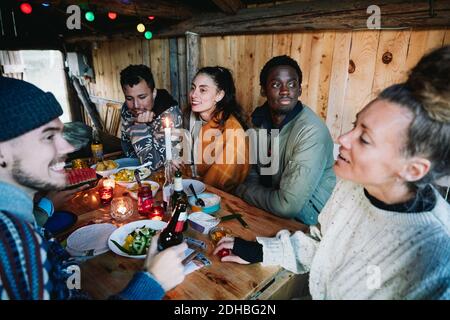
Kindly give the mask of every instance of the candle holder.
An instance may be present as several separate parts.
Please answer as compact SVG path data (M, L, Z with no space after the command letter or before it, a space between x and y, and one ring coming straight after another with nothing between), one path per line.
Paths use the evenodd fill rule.
M147 216L150 214L154 201L152 194L152 191L150 186L142 185L138 190L138 213L141 215Z
M111 187L101 187L99 191L100 198L102 205L109 205L111 202L113 198L113 188Z
M156 202L150 210L149 219L154 220L163 220L164 216L164 209L160 204L159 202Z
M127 197L119 197L112 200L110 213L112 217L113 218L119 221L124 220L130 217L134 212L134 208L132 199Z

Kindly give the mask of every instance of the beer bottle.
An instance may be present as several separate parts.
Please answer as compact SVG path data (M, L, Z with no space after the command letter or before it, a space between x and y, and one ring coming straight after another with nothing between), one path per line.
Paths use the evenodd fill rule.
M182 174L180 170L177 170L174 175L174 190L172 195L171 196L171 202L172 208L175 208L176 204L180 202L184 203L184 204L188 205L188 201L187 194L184 192L183 187Z
M96 163L103 160L103 145L100 139L100 136L97 128L94 128L93 130L91 148L93 160L94 163Z
M159 237L157 247L159 251L161 251L170 247L180 244L183 240L183 226L184 222L179 218L183 215L186 215L187 208L185 204L179 203L174 210L175 212L172 217L170 221L166 227L161 233Z
M182 203L186 205L186 207L189 205L188 202L187 194L185 193L183 189L182 178L182 174L180 170L175 171L174 180L174 191L171 197L171 202L172 208L175 208L177 204ZM184 215L180 216L180 220L183 220L184 224L183 232L187 230L188 226L187 219L187 213Z

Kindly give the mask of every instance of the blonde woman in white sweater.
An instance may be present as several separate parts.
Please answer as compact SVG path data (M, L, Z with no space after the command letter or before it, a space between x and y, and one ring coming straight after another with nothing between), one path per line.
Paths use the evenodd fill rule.
M280 231L275 238L258 238L256 243L237 238L223 238L215 252L225 248L232 249L232 254L221 259L225 262L250 263L261 262L265 265L280 265L295 273L309 273L309 290L313 299L450 299L450 206L431 185L433 181L450 173L450 47L444 47L424 57L412 71L407 82L387 88L373 101L358 113L353 130L339 137L340 153L334 167L335 173L341 179L319 217L320 226L312 227L308 234L299 231L291 234L286 230Z

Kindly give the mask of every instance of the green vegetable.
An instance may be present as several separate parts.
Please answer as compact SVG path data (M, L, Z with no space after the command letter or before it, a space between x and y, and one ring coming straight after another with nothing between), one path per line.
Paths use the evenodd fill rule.
M114 244L122 251L127 254L132 255L132 253L131 253L126 249L114 240L111 240L113 243Z
M156 234L156 230L151 229L144 226L131 231L133 232L128 234L134 238L130 245L128 250L113 240L112 241L120 250L129 255L145 255L148 248L151 243L151 238Z

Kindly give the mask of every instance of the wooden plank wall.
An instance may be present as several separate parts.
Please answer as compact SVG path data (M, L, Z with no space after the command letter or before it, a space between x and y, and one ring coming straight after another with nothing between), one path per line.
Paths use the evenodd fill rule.
M340 31L312 32L258 35L244 35L201 38L201 66L212 65L220 65L231 69L235 79L238 100L248 113L265 100L260 96L259 73L265 62L275 55L288 54L299 62L303 72L303 93L300 99L325 120L334 138L349 129L356 114L362 107L375 97L378 92L387 86L405 79L407 72L424 54L432 49L450 43L450 29L421 31L401 30L365 31ZM122 101L123 97L118 76L121 69L132 63L145 63L149 58L142 56L144 42L140 40L129 40L118 42L106 42L99 44L98 49L93 52L96 81L92 94L109 99ZM150 41L150 61L157 87L171 90L169 51L169 39L154 39ZM382 58L385 52L392 52L393 60L388 64L383 63ZM189 88L189 83L182 83L183 72L180 71L180 89L185 85ZM349 65L353 66L353 72L349 73ZM178 39L178 44L184 43L182 39ZM182 58L178 47L178 57Z

